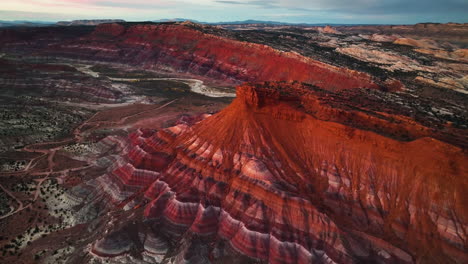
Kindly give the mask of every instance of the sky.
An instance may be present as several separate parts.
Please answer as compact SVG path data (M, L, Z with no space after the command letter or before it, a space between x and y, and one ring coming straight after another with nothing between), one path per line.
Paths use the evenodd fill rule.
M183 18L207 22L236 21L251 19L297 23L327 23L350 24L410 24L424 22L456 22L461 23L468 22L468 0L307 0L0 0L0 20L58 21L63 20L90 19L124 19L128 21L146 21L162 19Z

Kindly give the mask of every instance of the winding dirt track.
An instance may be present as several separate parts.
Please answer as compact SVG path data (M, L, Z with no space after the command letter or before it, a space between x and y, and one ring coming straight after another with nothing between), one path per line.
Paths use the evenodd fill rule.
M108 125L123 125L128 119L148 112L163 109L178 100L175 99L162 105L129 115L121 117L118 121L90 121L101 112L96 113L91 117L76 128L73 132L70 138L59 141L36 143L25 146L22 151L33 153L42 153L38 157L32 158L27 164L23 170L15 172L0 172L0 176L21 176L25 174L33 176L42 176L41 178L35 179L36 183L36 189L30 202L26 205L20 200L10 191L0 184L0 188L15 200L18 206L15 210L12 206L10 213L0 216L0 220L4 219L32 206L38 200L41 185L48 179L52 173L66 173L69 169L54 171L55 164L54 159L56 151L62 148L63 145L83 141L83 127L92 125L85 130L87 131L91 130L103 124ZM167 78L143 78L139 79L125 78L108 78L113 81L126 81L169 80L182 82L188 84L193 92L205 95L211 97L233 97L235 94L218 91L205 86L201 80L193 79ZM78 70L86 74L96 78L100 76L100 74L91 70L89 65L80 66L69 64ZM47 157L48 164L46 171L34 171L34 169L44 157ZM78 170L86 168L90 165L87 165L73 169ZM121 105L128 105L127 102ZM112 107L120 106L118 104ZM56 146L51 148L49 146Z
M24 209L25 208L22 202L13 195L10 191L5 188L0 184L0 188L6 193L14 199L19 205L17 209L16 210L12 207L10 207L11 209L12 210L8 213L0 217L0 220L8 217ZM30 206L29 204L28 206Z

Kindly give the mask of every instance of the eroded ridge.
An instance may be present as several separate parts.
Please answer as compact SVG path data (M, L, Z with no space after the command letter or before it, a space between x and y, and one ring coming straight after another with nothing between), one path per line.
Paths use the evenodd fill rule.
M37 30L31 30L28 36L24 36L22 32L3 30L0 34L4 39L0 44L0 50L10 52L22 50L28 54L32 52L38 56L66 58L124 64L141 67L146 69L163 70L200 76L224 85L237 85L246 81L290 81L294 80L312 84L324 89L335 90L355 88L367 88L387 90L403 89L403 85L397 80L379 80L366 73L328 64L306 57L294 52L284 52L265 45L239 41L206 33L195 29L193 24L138 24L112 23L98 25L90 34L84 30L75 38L69 37L66 29ZM30 43L30 38L42 40ZM50 31L57 33L54 37L50 37ZM43 45L43 40L47 40L47 45Z
M237 88L237 97L230 106L216 114L157 131L138 130L125 139L109 137L100 144L114 145L119 155L106 158L111 167L108 173L88 183L105 196L114 209L133 210L143 207L141 214L151 230L141 234L144 252L161 260L169 255L185 261L207 261L219 259L230 254L237 254L272 263L359 263L363 261L380 261L384 263L408 263L431 260L462 263L467 261L467 216L465 195L468 158L462 147L452 144L430 127L395 111L379 116L379 106L370 100L367 104L340 103L340 98L349 94L330 93L313 86L294 83L245 84ZM110 232L93 244L92 252L99 256L115 256L129 253L136 244L118 234L122 229L110 228ZM403 138L395 132L411 136Z

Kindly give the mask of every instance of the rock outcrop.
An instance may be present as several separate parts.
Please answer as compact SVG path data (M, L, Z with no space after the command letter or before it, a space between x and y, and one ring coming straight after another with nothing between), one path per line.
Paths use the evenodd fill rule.
M377 25L373 26L367 25L345 26L337 26L336 29L344 33L357 33L374 34L374 33L387 35L394 34L402 35L413 38L425 38L429 37L432 39L443 41L456 41L465 45L468 44L466 36L468 32L468 23L420 23L413 25Z
M227 256L238 255L272 263L402 263L425 262L464 263L468 262L467 241L466 181L468 157L463 150L466 146L466 132L454 130L461 140L453 143L434 129L438 124L417 121L401 111L401 105L388 103L384 112L378 98L359 90L329 92L313 86L294 83L245 84L237 88L237 98L226 109L203 120L197 119L158 131L138 130L125 139L109 137L100 144L116 147L118 155L104 158L106 164L112 164L108 173L88 183L98 189L94 193L107 196L108 206L141 213L150 229L131 239L124 229L111 230L92 246L92 251L99 256L112 256L126 254L137 248L160 260L170 255L180 261L218 261Z
M318 32L326 34L341 34L341 32L337 31L335 28L331 27L328 25L324 27L319 27L317 28Z
M429 39L420 39L420 40L408 38L398 38L393 42L394 44L411 46L420 48L433 49L437 49L438 47L437 43L436 42Z
M415 49L415 51L426 54L429 54L435 56L435 57L444 59L464 62L468 62L468 49L458 49L452 52L438 49L429 49L421 48L419 49Z

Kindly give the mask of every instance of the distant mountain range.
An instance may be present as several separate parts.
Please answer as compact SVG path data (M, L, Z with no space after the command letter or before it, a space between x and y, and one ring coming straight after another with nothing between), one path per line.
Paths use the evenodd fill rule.
M213 25L247 25L251 24L274 25L308 26L324 26L328 25L333 26L359 26L364 24L344 24L324 23L293 23L274 21L251 20L235 21L213 22L206 22L189 19L181 18L174 18L172 19L166 19L152 20L151 22L161 23L166 22L177 22L190 21L195 23ZM92 26L104 23L113 23L126 22L125 20L119 19L96 19L94 20L81 20L65 21L53 22L31 21L22 20L10 21L6 21L0 20L0 27L35 27L56 25L59 26L70 26L87 25ZM365 25L369 26L372 24L366 24ZM430 23L433 24L438 24L436 23Z
M97 19L95 20L82 20L64 21L60 21L56 23L56 25L61 26L68 26L87 25L92 26L105 23L113 23L126 22L125 20L119 19Z
M31 27L50 26L54 25L61 26L80 26L87 25L92 26L104 23L112 23L125 22L125 20L119 19L97 19L95 20L82 20L64 21L52 22L30 21L25 21L21 20L13 21L6 21L0 20L0 27Z
M180 18L175 18L173 19L166 19L154 20L151 22L177 22L190 21L196 23L202 24L217 25L232 25L255 24L278 25L290 25L313 26L322 26L331 25L335 26L350 25L356 25L354 24L344 24L322 23L292 23L275 21L271 21L253 20L252 19L240 21L233 21L211 22L206 22L188 19Z
M55 23L56 22L51 22L33 21L26 21L20 20L10 21L6 21L0 20L0 27L24 27L37 27L51 25Z
M16 27L20 26L27 27L50 26L52 25L65 26L90 25L90 26L105 23L112 23L125 22L125 20L117 19L97 19L95 20L78 20L68 21L50 22L28 21L19 20L17 21L4 21L0 20L0 27ZM275 21L250 20L236 21L209 22L206 22L189 19L179 18L175 18L171 19L162 19L150 21L158 23L165 22L177 22L190 21L196 23L202 24L217 25L243 25L254 24L277 25L290 25L313 26L319 26L332 25L336 26L347 25L345 24L316 23L315 24L301 23L291 23Z

